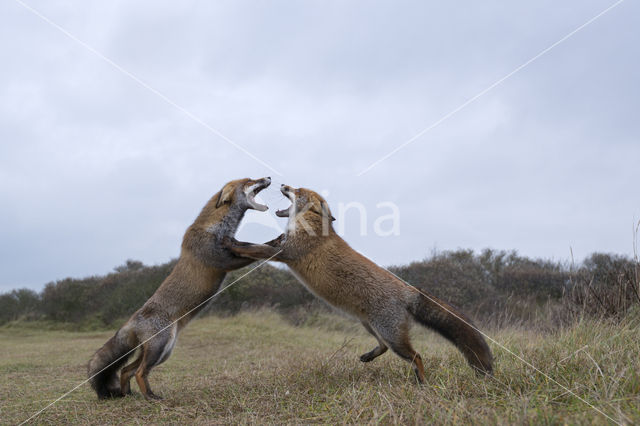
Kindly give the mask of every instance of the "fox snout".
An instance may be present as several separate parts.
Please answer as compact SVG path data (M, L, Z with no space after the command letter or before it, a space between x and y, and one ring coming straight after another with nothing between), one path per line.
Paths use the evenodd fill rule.
M271 178L269 177L265 177L263 178L257 179L252 181L253 183L254 188L258 190L258 191L267 188L271 183Z
M295 192L295 189L285 184L282 184L280 188L281 193L287 197L287 198L291 198L290 195Z

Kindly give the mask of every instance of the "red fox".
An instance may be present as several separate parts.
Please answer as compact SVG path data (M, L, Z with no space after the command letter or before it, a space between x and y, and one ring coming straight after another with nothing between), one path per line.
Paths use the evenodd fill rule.
M208 201L197 218L184 235L180 257L172 272L143 306L94 354L87 367L90 383L100 399L123 396L131 393L130 380L134 375L142 393L146 399L160 399L150 388L148 378L151 369L165 361L170 356L179 332L205 305L198 306L216 293L227 272L249 265L253 260L236 256L222 245L222 238L235 235L237 228L247 209L265 211L268 207L255 202L255 195L270 185L271 179L267 177L258 180L244 179L229 182ZM141 349L136 359L122 369L118 380L118 371L127 361L134 347L142 343Z
M378 346L360 357L361 362L369 362L386 352L389 347L402 358L411 363L417 379L421 384L425 380L423 363L420 356L412 347L409 338L410 317L427 327L431 328L453 343L462 353L472 367L481 374L492 374L492 354L484 339L467 317L449 304L408 285L351 248L334 230L331 224L334 219L326 201L314 191L282 185L281 191L292 203L288 209L277 211L276 215L289 218L286 232L276 239L264 244L252 244L239 242L231 237L225 239L225 244L235 254L256 259L272 258L287 264L297 278L314 294L359 319L367 331L377 339Z

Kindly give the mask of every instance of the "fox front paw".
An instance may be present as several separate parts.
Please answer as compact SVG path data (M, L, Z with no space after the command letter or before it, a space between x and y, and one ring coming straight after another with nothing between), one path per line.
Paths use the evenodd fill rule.
M277 247L282 245L282 244L285 240L285 234L283 233L274 239L264 243L266 245L268 245L272 247Z

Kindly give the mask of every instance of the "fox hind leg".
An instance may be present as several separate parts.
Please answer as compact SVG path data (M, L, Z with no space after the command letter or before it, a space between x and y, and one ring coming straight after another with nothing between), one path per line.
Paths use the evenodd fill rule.
M365 362L369 362L373 360L379 356L383 354L388 350L388 346L384 343L367 322L361 321L366 330L375 337L378 341L378 346L372 350L360 356L360 361Z
M154 394L149 385L148 376L155 363L161 357L161 351L159 351L155 348L149 348L146 344L143 348L143 352L141 361L135 373L136 381L144 397L148 400L156 399L161 399L160 397Z
M143 346L140 362L135 372L136 381L144 397L148 400L158 400L163 399L151 390L148 379L148 376L152 368L164 362L169 356L175 342L176 334L177 329L173 328L170 330L165 330L153 338Z
M422 360L420 354L415 351L412 347L408 341L404 342L391 344L391 348L397 355L411 363L417 380L421 384L425 382L424 368Z
M143 356L143 352L141 351L137 358L133 362L126 366L121 370L120 377L120 386L122 395L127 395L131 394L130 380L134 375L136 370L139 366L142 360Z
M412 365L416 378L419 383L424 383L425 379L423 363L420 354L415 351L412 346L409 337L408 322L403 323L387 324L388 323L378 324L372 324L372 325L384 341L398 356L407 361Z

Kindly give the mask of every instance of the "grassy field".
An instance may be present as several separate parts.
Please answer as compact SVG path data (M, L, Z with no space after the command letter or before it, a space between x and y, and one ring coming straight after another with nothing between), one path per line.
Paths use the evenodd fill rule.
M438 337L416 326L413 331L415 347L423 354L428 383L417 386L408 365L389 352L368 365L358 362L358 356L376 344L355 322L337 316L321 315L310 324L295 328L273 312L256 312L225 318L208 317L194 321L181 335L171 358L151 373L150 380L154 391L164 397L164 401L149 403L138 393L123 399L99 402L86 383L35 418L36 423L243 423L372 423L577 424L605 424L613 422L553 382L526 366L496 345L491 344L496 359L495 378L478 379L454 348ZM551 334L520 330L490 331L493 337L619 423L640 423L640 333L636 320L616 325L599 322L584 322L570 329ZM112 333L47 331L19 326L0 329L0 422L10 424L21 422L84 380L86 362L92 354Z

